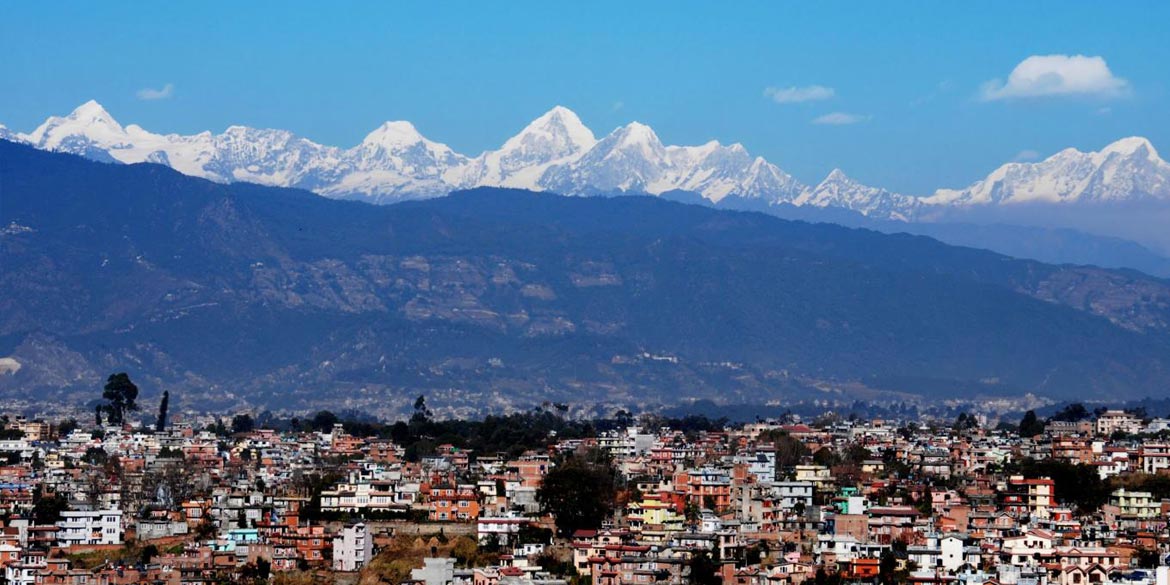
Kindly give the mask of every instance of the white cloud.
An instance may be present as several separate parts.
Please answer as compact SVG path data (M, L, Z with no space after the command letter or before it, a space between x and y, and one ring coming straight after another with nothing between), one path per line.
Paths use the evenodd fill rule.
M1012 162L1025 162L1038 160L1041 156L1038 151L1030 149L1025 149L1016 154Z
M783 104L825 100L835 96L835 91L833 88L817 85L802 87L794 87L783 88L769 87L764 90L764 95L772 99L774 102Z
M618 111L623 109L624 107L624 102L622 101L617 101L612 104L612 111Z
M1067 55L1033 55L1023 60L1012 70L1006 82L998 79L987 82L982 86L981 97L985 101L1052 96L1083 95L1103 97L1117 97L1128 93L1129 85L1125 79L1114 76L1103 58L1099 56Z
M825 125L848 125L866 121L871 117L866 116L841 112L833 112L818 117L810 121L814 124Z
M156 100L167 99L173 96L174 90L174 84L168 83L160 89L146 88L141 89L136 93L138 100Z

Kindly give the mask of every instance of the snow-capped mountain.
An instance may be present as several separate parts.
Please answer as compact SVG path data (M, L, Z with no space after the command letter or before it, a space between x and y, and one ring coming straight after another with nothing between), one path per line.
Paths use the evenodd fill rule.
M366 136L360 144L342 153L340 164L333 166L333 180L317 187L305 186L325 196L359 199L377 203L381 203L404 199L440 196L451 191L451 186L443 179L446 174L465 165L469 160L446 145L425 139L409 121L396 121L385 123Z
M1116 141L1097 152L1084 152L1071 148L1063 150L1045 160L1034 163L1008 163L998 168L984 179L962 190L941 189L923 201L928 204L966 206L996 204L1106 202L1153 200L1170 200L1170 165L1161 159L1151 143L1146 138L1130 137Z
M134 125L123 127L99 104L91 100L64 117L51 117L30 134L10 136L43 149L69 152L108 162L166 164L184 173L222 182L243 181L308 189L329 197L359 199L376 203L441 195L459 188L498 186L555 191L578 195L622 192L656 194L680 190L699 194L713 203L732 197L760 200L767 204L793 201L806 187L765 159L750 156L742 145L724 146L714 141L698 146L665 146L649 126L635 122L620 128L599 141L573 111L558 105L535 120L497 149L469 158L423 136L407 121L386 122L349 150L319 144L286 131L233 126L217 136L207 132L189 136L154 134Z
M518 134L507 140L499 150L485 152L470 161L462 168L448 175L448 180L453 184L466 187L489 185L529 189L540 189L540 179L551 166L570 164L592 148L597 142L592 131L584 125L575 113L563 106L558 106L533 121Z
M539 181L539 186L547 190L580 195L599 193L635 192L652 193L672 167L665 147L650 127L637 122L633 122L612 132L572 163L551 168Z
M794 178L761 157L751 157L744 147L737 143L725 147L714 141L698 147L668 147L668 153L675 166L676 173L671 182L671 189L701 193L708 199L717 203L728 197L762 200L771 204L794 200L806 187Z
M723 145L714 140L699 146L665 146L650 126L633 121L598 140L573 111L557 105L495 149L470 158L423 136L409 121L385 122L350 149L323 145L283 130L231 126L219 134L154 134L136 125L122 126L98 103L90 100L65 117L51 117L29 134L17 134L0 125L0 138L25 142L42 149L68 152L107 162L165 164L183 173L221 182L243 181L307 189L328 197L357 199L375 203L439 196L454 190L482 186L503 186L581 195L628 193L660 194L678 191L698 194L711 204L759 209L782 204L847 209L872 218L906 221L929 218L931 210L967 210L979 205L1027 203L1105 202L1154 199L1170 201L1170 168L1145 138L1122 139L1095 153L1066 149L1039 163L1008 163L964 190L942 189L923 199L860 184L836 169L816 186L807 186L759 156L753 158L741 144Z
M636 121L613 131L577 160L550 168L538 185L545 190L582 195L601 193L637 193L660 194L670 191L685 191L699 194L712 203L718 203L730 196L748 199L761 199L770 204L791 201L806 188L799 182L762 158L751 156L741 144L725 146L714 140L700 146L665 146L650 127Z
M324 146L282 130L257 129L241 126L231 126L221 134L213 136L206 132L192 137L173 136L171 152L183 153L197 144L196 149L208 152L206 158L198 158L194 163L211 178L222 181L244 181L276 186L292 186L315 189L332 182L343 158L340 149ZM184 141L190 146L184 149Z
M38 148L72 153L103 161L127 163L151 162L167 165L183 173L222 182L249 181L272 185L295 186L308 161L321 160L330 149L279 130L257 130L240 126L229 127L223 134L216 135L206 132L188 136L155 134L135 125L123 127L98 103L91 100L64 117L51 117L31 133L16 137Z
M920 198L893 193L883 189L863 185L852 179L839 169L834 169L823 181L816 186L803 192L792 203L799 206L810 205L816 207L831 207L848 209L870 217L907 221L914 219L921 204Z

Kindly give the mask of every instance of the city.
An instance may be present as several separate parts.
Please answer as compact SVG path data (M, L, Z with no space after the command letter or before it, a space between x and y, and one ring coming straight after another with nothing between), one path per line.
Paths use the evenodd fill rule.
M50 421L4 416L0 500L5 519L0 553L7 583L424 583L428 585L520 583L816 583L1064 585L1165 585L1170 547L1170 418L1072 404L1044 420L1030 411L1017 425L962 413L953 420L866 420L827 413L811 421L795 417L738 424L696 416L674 419L620 412L611 418L592 421L565 419L563 405L543 404L527 412L475 421L436 420L421 395L409 420L391 424L345 421L326 411L302 419L254 421L252 416L168 415L165 404L148 425L131 399L120 413L112 399L97 411L104 421Z
M0 585L1170 585L1170 156L1169 2L644 0L230 1L35 0L0 7Z

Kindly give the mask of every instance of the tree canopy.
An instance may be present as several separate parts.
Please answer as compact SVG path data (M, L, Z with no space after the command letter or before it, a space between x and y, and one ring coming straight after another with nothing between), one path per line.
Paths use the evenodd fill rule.
M555 517L557 528L561 536L569 536L579 529L597 529L614 508L616 495L615 488L616 473L612 466L602 455L594 454L573 454L566 458L547 473L537 494L537 499L544 511L551 513Z
M1032 437L1044 433L1044 423L1039 420L1034 410L1029 410L1024 415L1019 425L1019 435L1022 437Z
M106 402L102 409L107 413L107 420L110 424L119 425L123 423L126 412L139 410L136 401L140 390L130 379L126 372L110 374L104 387L102 397Z

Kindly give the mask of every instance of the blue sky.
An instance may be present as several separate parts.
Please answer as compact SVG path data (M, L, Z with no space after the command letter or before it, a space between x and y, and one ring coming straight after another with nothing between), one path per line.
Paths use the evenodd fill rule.
M1165 41L1170 3L1012 2L791 3L589 2L424 3L48 2L6 4L0 23L0 123L27 132L50 114L64 114L87 99L98 99L124 124L136 123L156 132L220 131L230 124L285 128L325 144L353 145L385 119L407 119L429 137L470 155L494 147L555 104L571 107L599 136L633 119L650 124L666 143L739 142L806 182L816 182L835 166L864 182L914 194L970 183L1006 160L1049 154L1067 146L1094 150L1119 137L1142 134L1170 153L1170 42ZM1029 56L1080 55L1099 60L1029 62L1041 69L1039 81L1015 83L1008 76Z

